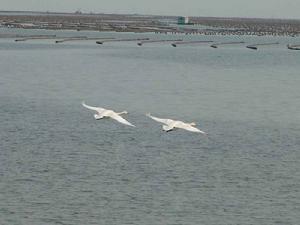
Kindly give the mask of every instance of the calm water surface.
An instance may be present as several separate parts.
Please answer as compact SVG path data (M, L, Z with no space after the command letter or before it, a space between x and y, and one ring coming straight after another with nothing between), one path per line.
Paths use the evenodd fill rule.
M55 44L51 41L41 40L15 43L12 39L0 39L0 224L67 224L71 225L94 224L178 225L279 224L291 225L300 224L300 64L300 52L287 50L284 45L288 43L300 43L300 38L242 37L212 37L194 36L190 39L237 40L242 39L250 43L279 40L282 45L252 51L240 46L213 49L207 46L182 46L174 48L167 44L151 44L139 47L134 43L107 43L102 46L89 42ZM158 117L179 119L189 122L195 121L199 128L207 132L208 137L182 131L166 133L161 131L161 125L144 116L147 111ZM127 127L110 120L97 121L93 119L93 113L80 106L83 99L89 104L130 112L126 117L136 128ZM141 37L166 38L166 36L101 33L94 32L88 35L102 35L120 37ZM74 32L62 32L61 35L74 35ZM2 29L0 32L7 33L13 31ZM41 32L12 30L16 32Z

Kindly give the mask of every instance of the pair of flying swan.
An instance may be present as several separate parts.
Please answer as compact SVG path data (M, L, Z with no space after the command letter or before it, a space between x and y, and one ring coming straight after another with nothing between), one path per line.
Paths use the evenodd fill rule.
M165 119L154 117L149 113L145 115L156 121L164 124L162 127L163 130L167 132L171 131L177 128L184 129L193 132L201 133L202 134L206 134L206 133L202 131L195 127L193 127L197 124L193 123L186 123L181 121L169 119ZM93 115L95 119L111 118L123 124L134 127L136 126L132 124L120 116L123 114L127 114L128 112L127 111L119 112L115 112L112 110L105 109L100 107L95 107L87 105L83 102L82 101L82 105L86 108L87 108L96 112L97 113Z

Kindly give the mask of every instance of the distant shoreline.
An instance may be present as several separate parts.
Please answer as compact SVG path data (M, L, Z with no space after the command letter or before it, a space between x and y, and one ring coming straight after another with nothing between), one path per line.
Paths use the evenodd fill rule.
M142 33L146 32L161 33L177 33L207 35L253 35L262 36L266 35L277 36L300 36L300 19L271 19L249 18L198 17L189 17L190 21L192 25L177 25L177 16L171 16L148 15L128 14L99 14L75 12L76 13L20 11L0 11L0 27L34 29L67 30L78 30L105 31L128 32Z

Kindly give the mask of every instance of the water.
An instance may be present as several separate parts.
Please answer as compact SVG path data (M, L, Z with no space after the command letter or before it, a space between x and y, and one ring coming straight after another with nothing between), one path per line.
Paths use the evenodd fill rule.
M71 224L92 224L183 225L274 224L296 225L300 223L300 150L300 101L299 52L287 50L283 44L300 42L298 38L244 37L202 37L192 36L191 39L237 40L242 39L250 43L279 40L281 45L254 51L238 46L213 49L206 46L182 46L174 48L167 44L151 44L139 47L134 43L107 43L102 46L95 45L94 41L58 44L45 40L16 43L9 39L0 39L0 128L0 224ZM198 127L208 133L208 137L183 131L165 133L161 131L161 125L143 115L148 112L159 117L174 118L197 123ZM88 104L131 112L125 117L137 128L127 127L110 120L94 121L93 113L80 106L83 99ZM148 36L157 38L166 36L107 33L119 37L135 37ZM62 37L70 32L61 32ZM24 32L16 30L2 32ZM97 32L88 34L101 35Z

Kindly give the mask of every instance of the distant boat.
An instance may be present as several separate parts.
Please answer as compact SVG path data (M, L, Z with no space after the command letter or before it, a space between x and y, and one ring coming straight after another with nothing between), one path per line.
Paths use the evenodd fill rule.
M246 46L247 48L255 50L257 50L259 49L255 46Z

